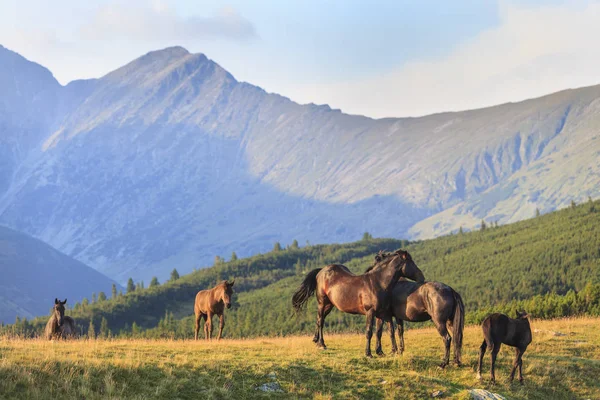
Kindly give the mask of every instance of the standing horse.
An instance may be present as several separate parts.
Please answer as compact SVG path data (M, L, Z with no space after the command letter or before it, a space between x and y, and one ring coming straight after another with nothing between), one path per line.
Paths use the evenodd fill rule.
M510 376L510 382L513 381L516 369L518 368L520 383L523 383L522 368L522 357L528 346L532 340L532 335L527 313L516 311L517 318L513 319L503 314L495 313L485 318L482 325L484 340L480 348L477 378L481 380L482 361L488 346L490 348L491 356L491 382L495 383L495 364L497 355L503 343L516 348L515 358Z
M464 324L464 306L461 296L449 286L439 282L432 282L422 283L412 282L401 279L393 288L391 300L391 314L396 319L398 326L398 335L400 343L400 355L404 350L404 330L403 321L420 322L432 320L444 341L445 349L444 359L440 367L445 368L449 363L450 348L452 339L449 333L448 327L452 329L454 340L454 361L457 365L461 366L461 354ZM389 320L393 354L397 351L396 342L394 336L393 320ZM377 323L378 329L377 343L380 349L381 328L383 321L378 319Z
M65 308L64 306L68 300L61 301L55 298L55 304L53 308L52 314L45 327L45 335L48 340L64 338L63 339L71 338L75 336L75 322L70 316L64 316Z
M218 315L220 320L219 329L217 340L221 339L224 326L224 307L230 308L234 282L223 281L212 289L204 290L198 292L195 299L194 311L196 316L195 331L195 340L198 340L198 336L200 325L200 319L205 319L204 331L206 340L210 340L212 335L212 319L213 315Z
M366 316L366 344L365 355L371 358L371 340L373 332L373 322L376 317L389 320L389 297L391 290L401 276L424 282L424 276L412 259L409 253L401 250L391 253L379 254L375 265L362 275L355 275L345 266L337 264L330 265L309 272L299 288L293 296L292 301L296 312L300 311L311 296L316 293L318 305L316 332L313 341L321 348L326 349L323 337L324 320L334 306L342 312L353 314L361 314Z

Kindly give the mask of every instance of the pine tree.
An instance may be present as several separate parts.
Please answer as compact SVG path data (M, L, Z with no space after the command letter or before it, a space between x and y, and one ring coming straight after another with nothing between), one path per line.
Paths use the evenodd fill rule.
M88 338L91 339L95 339L96 337L95 328L93 323L93 319L90 319L90 321L88 329Z
M459 230L459 234L463 234L464 232L462 226L460 226Z
M282 247L280 243L279 242L275 242L273 249L274 252L277 252L282 250Z
M117 289L116 284L113 283L112 285L111 294L111 298L114 299L116 298L118 293L117 294Z
M108 338L110 335L110 331L108 325L108 323L105 317L102 317L100 328L99 337L106 338Z
M90 304L89 303L89 302L87 298L83 298L81 303L83 307L84 305L84 307Z
M133 337L134 337L138 336L141 332L141 330L135 321L134 321L131 328L131 332Z
M100 302L107 300L107 298L104 292L100 291L102 292L99 292L97 301Z
M574 200L571 200L571 204L570 205L572 209L575 209L576 208L576 204Z
M96 303L97 302L96 295L95 293L92 293L92 303Z
M127 281L127 286L126 290L128 294L129 293L134 292L136 288L132 278L129 278L128 283Z
M362 239L364 241L368 241L373 239L373 236L368 232L364 232Z
M232 252L231 259L231 261L235 261L238 260L238 257L236 253L234 252L236 251Z
M481 223L481 231L485 230L487 226L484 220L482 218Z
M214 261L214 266L219 265L223 263L223 259L218 255L216 255Z
M541 216L540 215L540 211L539 208L536 208L535 215L537 217Z
M170 281L175 281L179 279L181 277L175 267L171 273L169 282Z
M156 276L154 276L151 281L149 287L155 287L160 285L160 284Z

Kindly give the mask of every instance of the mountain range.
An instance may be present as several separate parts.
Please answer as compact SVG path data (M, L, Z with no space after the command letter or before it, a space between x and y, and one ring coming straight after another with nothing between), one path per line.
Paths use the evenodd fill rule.
M214 257L235 253L245 256L270 250L275 242L343 242L358 239L365 230L376 236L422 239L480 226L481 221L507 223L535 216L536 208L543 213L600 194L600 86L568 90L536 99L477 110L438 114L424 117L375 119L345 114L326 105L302 105L237 79L203 54L192 54L179 46L151 52L98 79L74 81L62 87L47 70L0 45L0 223L35 237L118 281L149 279L154 275L164 279L175 266L181 273L212 264Z

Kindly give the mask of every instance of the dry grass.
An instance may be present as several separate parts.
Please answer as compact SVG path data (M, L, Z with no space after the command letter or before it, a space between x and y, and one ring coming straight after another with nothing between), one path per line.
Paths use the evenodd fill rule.
M534 341L524 356L525 385L509 384L507 380L513 354L512 348L504 347L499 357L497 372L498 383L490 388L487 381L479 382L475 379L477 353L482 337L479 327L466 327L463 357L465 365L462 369L452 366L443 371L438 368L442 353L442 340L432 328L406 331L407 352L402 356L367 359L363 357L364 337L356 335L325 335L328 351L316 350L309 336L242 340L226 340L211 343L187 341L149 340L107 340L60 342L29 340L0 339L0 398L26 398L31 399L64 398L90 399L153 398L252 398L266 396L313 398L428 398L436 390L444 390L446 398L462 398L470 388L486 388L512 399L547 399L600 398L600 344L599 319L577 318L551 321L532 321L532 329L563 332L566 336L556 336L548 332L534 333ZM273 372L284 393L266 394L256 390L257 386L270 381L267 375ZM389 338L385 337L384 348L389 351ZM486 358L486 372L489 367L489 357Z

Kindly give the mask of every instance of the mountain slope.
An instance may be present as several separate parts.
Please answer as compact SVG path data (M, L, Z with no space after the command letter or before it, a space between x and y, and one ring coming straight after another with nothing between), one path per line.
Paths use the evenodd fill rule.
M72 305L95 292L103 291L109 295L113 281L87 266L59 252L43 242L0 225L0 322L11 323L15 321L15 316L30 318L40 315L45 315L53 305L55 297L68 298L68 304Z
M314 329L315 301L311 299L306 312L294 316L291 304L292 295L308 271L334 262L343 264L359 274L372 263L374 253L381 249L391 250L400 247L408 250L428 280L436 280L448 284L460 293L465 303L468 321L475 323L489 311L513 311L518 306L514 301L526 301L527 310L535 317L554 317L587 313L600 316L600 202L596 201L505 226L410 243L392 240L377 239L339 245L323 245L284 250L226 263L191 273L173 282L167 282L159 286L133 292L116 299L90 305L77 305L72 313L85 330L91 318L97 328L104 317L114 333L130 333L134 322L141 328L155 328L149 334L190 338L193 332L193 301L197 291L211 287L223 279L235 279L235 298L233 307L226 314L226 334L230 337L307 333ZM334 311L327 319L328 331L358 331L364 327L364 318ZM43 321L34 322L33 326L41 328ZM571 290L581 291L578 300ZM565 295L542 298L550 293Z
M21 163L0 200L0 222L44 240L60 250L123 282L130 276L148 280L154 275L164 278L174 266L183 272L211 263L215 255L226 255L234 251L243 256L266 251L276 241L338 242L357 239L365 230L379 236L425 238L478 225L482 219L506 223L532 216L537 208L546 212L600 193L600 141L596 139L600 120L600 86L565 91L537 99L478 110L439 114L418 118L380 119L346 115L327 106L301 105L238 80L203 54L192 54L179 47L152 52L99 79L72 83L59 89L59 99L52 123L47 123L43 143L28 146L28 162Z

